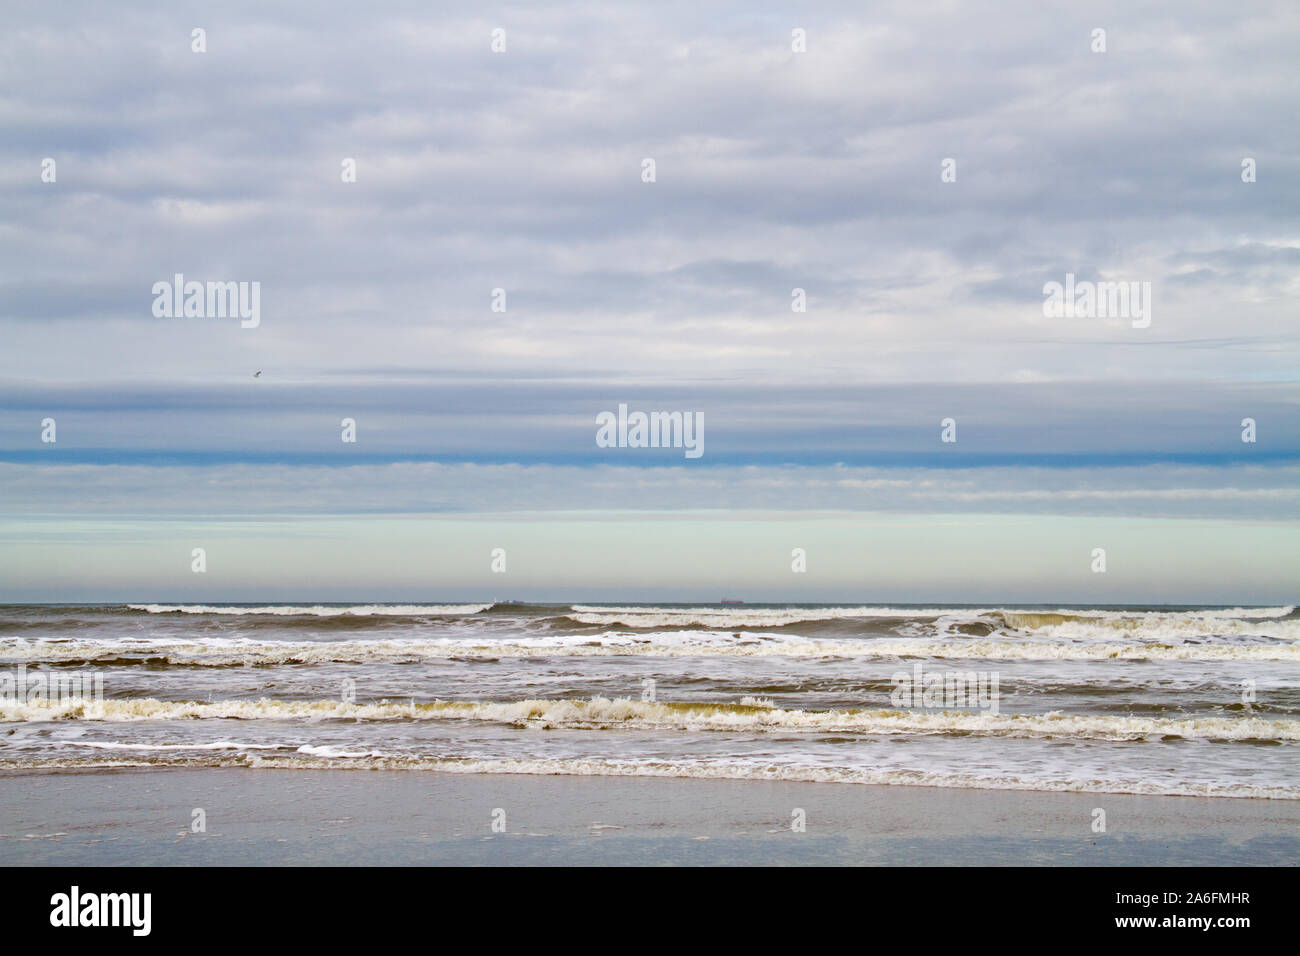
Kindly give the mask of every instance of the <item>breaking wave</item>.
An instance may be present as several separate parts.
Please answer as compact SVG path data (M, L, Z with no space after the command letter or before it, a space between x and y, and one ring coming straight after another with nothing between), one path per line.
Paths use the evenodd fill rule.
M1243 741L1300 741L1300 721L1241 717L1164 718L1105 715L975 713L963 711L934 712L883 709L785 710L762 699L745 698L735 703L653 702L596 697L589 700L455 701L415 702L387 701L352 703L335 700L294 701L266 699L211 702L158 700L153 698L65 701L0 702L0 719L7 721L117 721L214 719L473 720L549 728L594 729L624 728L666 730L849 732L859 734L945 734L1121 740L1184 738Z
M1161 781L1049 778L996 774L984 775L904 769L861 769L797 766L775 763L710 760L627 760L588 758L524 759L496 758L444 758L351 752L325 747L305 747L292 754L227 754L181 759L162 755L130 760L77 759L33 760L0 758L0 770L114 770L196 766L302 770L399 770L467 774L509 774L680 778L748 780L1088 793L1107 793L1293 800L1300 799L1300 788L1236 783L1212 784Z
M411 617L473 614L489 609L492 604L438 605L377 605L336 606L328 605L294 606L280 605L248 606L171 605L154 604L128 604L127 608L152 614L177 614L243 616L256 616L369 617L378 616Z
M132 664L222 667L335 663L406 662L452 658L475 659L548 657L765 657L874 659L919 658L975 660L1300 661L1300 643L1123 642L1112 630L1110 642L1057 642L966 637L940 639L808 640L797 636L751 632L690 631L645 633L613 631L586 635L561 634L493 640L471 637L457 638L329 641L273 641L217 638L198 640L158 638L107 640L31 640L12 638L0 641L0 661L58 664L101 663L124 667Z
M575 624L650 630L678 628L735 629L779 629L828 623L861 624L863 631L878 630L881 625L930 624L953 631L966 632L973 628L981 634L997 631L1025 632L1067 638L1114 636L1118 633L1165 639L1213 635L1230 636L1255 636L1286 640L1300 640L1300 620L1293 618L1295 606L1171 611L1029 610L995 608L898 608L879 606L807 608L719 608L607 607L575 604L567 618Z
M1287 640L1300 640L1300 620L1286 619L1294 610L1293 606L1248 612L1238 608L1232 611L1130 612L1089 612L1065 611L1048 612L998 611L998 616L1008 628L1063 639L1097 637L1119 633L1156 639L1214 636L1251 636Z

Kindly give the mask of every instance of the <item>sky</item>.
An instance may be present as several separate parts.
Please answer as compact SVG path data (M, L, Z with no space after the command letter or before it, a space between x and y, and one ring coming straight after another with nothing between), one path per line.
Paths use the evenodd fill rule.
M129 5L6 3L0 22L0 601L161 600L750 600L1292 604L1300 574L1300 134L1296 4L772 3L481 4L143 3ZM597 416L623 406L702 419L704 452L598 445ZM156 287L185 281L258 283L258 317L159 315ZM1044 285L1068 278L1141 287L1146 315L1045 315Z

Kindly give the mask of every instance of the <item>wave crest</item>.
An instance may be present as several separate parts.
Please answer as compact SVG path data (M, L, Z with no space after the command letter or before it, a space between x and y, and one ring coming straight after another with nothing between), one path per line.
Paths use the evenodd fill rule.
M613 631L589 635L558 635L497 640L458 638L331 641L262 641L247 639L174 640L166 639L37 641L15 638L0 641L0 661L60 664L101 663L118 667L135 663L222 667L290 664L416 662L427 660L556 657L774 657L872 659L921 658L968 660L1290 661L1300 663L1300 644L1117 642L1075 643L964 637L953 639L806 640L797 636L751 632L682 631L647 634Z
M315 605L291 606L283 605L239 606L128 604L129 609L154 614L178 614L240 616L378 617L414 617L474 614L491 608L493 604L437 605L363 605L347 606Z
M702 731L829 731L862 734L971 734L989 736L1122 740L1181 738L1240 741L1300 741L1300 721L1246 717L1169 718L1053 713L1041 714L1001 714L959 711L918 711L891 709L802 710L777 708L766 701L745 698L738 702L655 702L597 697L588 700L534 699L507 702L471 701L400 702L385 700L361 703L326 700L297 701L266 699L213 702L169 701L147 698L68 702L41 700L24 703L0 702L0 719L7 721L121 721L215 719L476 720L536 727L582 729L624 728Z

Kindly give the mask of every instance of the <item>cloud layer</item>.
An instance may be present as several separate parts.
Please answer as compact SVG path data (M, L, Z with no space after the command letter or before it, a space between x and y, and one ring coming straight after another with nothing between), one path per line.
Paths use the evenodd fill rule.
M826 4L813 11L683 4L465 7L411 2L340 11L307 4L162 5L125 11L89 4L12 8L1 14L4 231L0 307L10 348L0 355L0 374L22 381L222 378L270 367L281 380L303 381L365 369L628 377L657 381L875 382L1146 378L1294 380L1297 340L1292 316L1300 258L1293 56L1300 20L1293 3L1181 4L1177 11L1099 3L1066 15L1028 2L976 7ZM218 320L153 319L149 288L175 275L262 282L265 323L255 332ZM1154 323L1142 331L1119 319L1045 320L1041 287L1065 275L1153 282ZM39 182L42 158L57 159L57 183ZM207 30L207 53L190 52L193 27ZM957 182L940 182L941 159L957 160ZM790 311L794 287L807 290L808 312ZM1258 162L1258 182L1240 181L1244 157ZM342 159L357 160L357 183L341 182ZM793 28L807 30L807 53L791 52ZM507 312L490 311L492 289L507 290ZM1095 27L1107 29L1107 52L1089 50ZM506 53L489 50L494 27L506 29ZM640 181L645 157L657 161L657 182Z
M1300 89L1294 80L1300 9L1287 1L1053 8L1023 0L991 5L830 2L796 8L738 3L468 5L407 0L363 7L296 3L8 4L0 18L0 535L42 568L12 594L74 588L79 541L105 589L158 581L188 546L184 522L294 516L253 543L232 524L230 547L252 563L264 545L338 515L504 516L542 541L565 540L545 517L712 512L760 526L822 514L925 515L937 523L990 513L1045 522L985 562L983 527L900 548L876 569L898 592L933 594L934 553L950 553L952 580L978 595L1014 572L1026 594L1118 595L1070 588L1095 521L1160 519L1113 533L1151 574L1126 583L1195 598L1209 581L1230 594L1277 596L1296 570L1300 257ZM706 455L596 447L595 415L623 404L704 414ZM174 277L261 283L262 320L154 317L152 286ZM1151 320L1045 317L1042 286L1066 278L1151 283ZM1200 521L1249 523L1232 548L1258 557L1176 578L1167 559L1201 538ZM373 554L373 581L399 580L411 556L388 558L379 527L340 522L340 554ZM658 541L637 578L667 588L685 573L670 536ZM840 588L879 555L831 530ZM327 588L354 573L336 562L294 582ZM150 521L180 521L161 558ZM245 568L241 588L277 574L275 562ZM940 443L940 420L956 419L958 442ZM357 420L357 444L340 442L341 419ZM1078 539L1058 555L1060 516ZM58 442L40 441L44 418L57 420ZM1256 420L1257 442L1241 442L1243 418ZM792 50L792 30L806 30L807 52ZM1059 558L1057 577L1026 575ZM206 52L192 52L193 29L205 30ZM492 30L505 30L505 52L491 51Z

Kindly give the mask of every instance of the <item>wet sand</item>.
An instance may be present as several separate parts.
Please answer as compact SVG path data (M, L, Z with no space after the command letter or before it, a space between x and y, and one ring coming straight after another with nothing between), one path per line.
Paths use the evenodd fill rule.
M720 780L352 771L296 771L214 768L18 773L0 774L0 865L694 865L1294 865L1300 858L1300 801L1033 792ZM1106 812L1106 833L1092 832L1095 807ZM206 832L191 832L195 808L206 813ZM804 810L806 830L794 832L795 809ZM494 811L504 810L504 832L493 831Z

